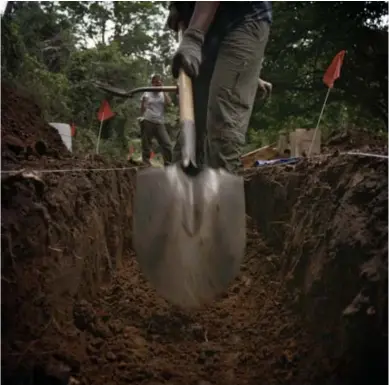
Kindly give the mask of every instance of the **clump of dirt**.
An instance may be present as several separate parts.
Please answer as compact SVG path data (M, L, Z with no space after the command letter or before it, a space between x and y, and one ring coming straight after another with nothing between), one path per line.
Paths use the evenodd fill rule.
M2 83L1 88L1 116L2 120L1 135L2 160L10 169L14 163L16 165L21 161L45 156L57 158L70 154L63 142L58 132L43 119L40 109L34 102Z

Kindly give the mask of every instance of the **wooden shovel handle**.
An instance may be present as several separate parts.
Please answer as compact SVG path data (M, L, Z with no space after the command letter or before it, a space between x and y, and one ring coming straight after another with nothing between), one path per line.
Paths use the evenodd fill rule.
M181 125L181 163L185 170L190 166L197 168L196 157L196 134L194 114L194 109L192 87L192 81L182 69L179 74L178 82L179 94L180 119ZM179 42L181 42L184 29L182 23L179 27Z
M194 106L193 101L192 82L189 76L182 70L180 70L178 81L179 93L179 97L180 119L182 121L194 121ZM181 23L179 27L178 36L179 42L181 42L183 34L184 29L184 25Z

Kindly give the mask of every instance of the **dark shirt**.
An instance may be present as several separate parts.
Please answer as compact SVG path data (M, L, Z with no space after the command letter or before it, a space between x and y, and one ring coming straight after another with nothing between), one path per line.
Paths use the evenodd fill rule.
M272 6L271 1L240 1L238 2L221 2L219 7L221 14L226 13L230 21L230 25L226 26L229 28L242 22L255 21L261 20L266 21L270 23L272 22Z
M223 28L224 32L227 32L234 28L243 22L257 21L262 20L271 23L272 21L272 8L271 1L230 1L232 2L225 1L221 1L214 20ZM188 24L193 13L196 2L177 1L179 2L169 2L174 4L186 23Z

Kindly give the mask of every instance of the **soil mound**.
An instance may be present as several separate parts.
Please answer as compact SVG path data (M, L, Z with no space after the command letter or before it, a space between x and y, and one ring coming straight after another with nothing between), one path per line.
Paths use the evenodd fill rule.
M12 164L17 164L24 160L38 158L45 156L57 158L65 156L69 153L58 132L43 119L40 109L34 102L2 83L1 88L1 144L3 167L12 168Z

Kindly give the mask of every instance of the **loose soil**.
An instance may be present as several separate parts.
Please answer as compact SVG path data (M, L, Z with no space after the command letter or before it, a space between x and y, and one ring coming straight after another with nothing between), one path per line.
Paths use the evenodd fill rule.
M156 294L140 273L131 245L131 219L135 169L105 172L33 173L28 170L129 167L128 163L108 163L100 157L75 158L68 153L56 131L46 124L35 104L2 85L2 170L25 170L15 174L2 176L2 371L4 384L16 384L183 384L205 385L214 384L385 384L387 380L387 163L380 159L339 156L325 156L291 166L267 167L246 172L247 228L247 250L241 273L227 292L213 303L195 311L188 311L172 306ZM383 153L386 144L377 144Z

